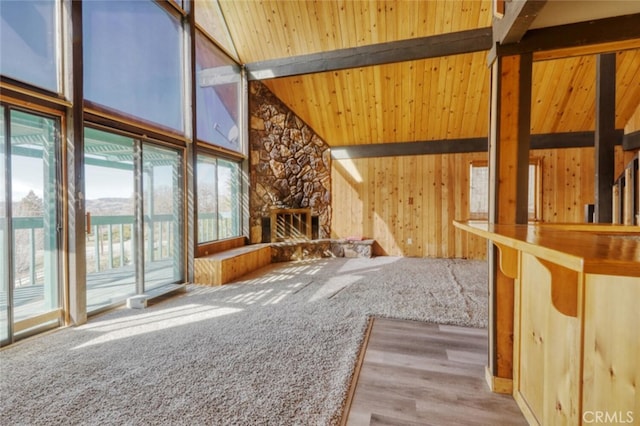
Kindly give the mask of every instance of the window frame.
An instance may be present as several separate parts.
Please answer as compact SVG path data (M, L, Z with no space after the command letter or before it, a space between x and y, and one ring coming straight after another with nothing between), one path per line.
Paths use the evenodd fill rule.
M542 198L543 191L542 182L542 173L543 161L542 157L531 157L529 160L529 167L534 166L535 175L532 181L534 186L533 191L534 196L533 203L533 213L528 213L528 221L533 222L537 222L542 221L542 209L543 205ZM488 160L474 160L469 163L468 208L469 220L488 220L488 201L487 204L487 212L475 212L471 210L472 206L471 200L472 192L472 185L473 167L484 167L488 168ZM488 189L488 180L487 182L487 191Z
M244 159L233 156L221 155L219 153L208 150L198 150L196 154L195 167L195 183L194 196L196 200L195 217L195 239L196 247L201 247L214 244L220 241L229 240L243 237L243 185L242 180ZM219 161L223 161L235 164L238 177L238 194L234 208L237 216L237 227L235 235L227 236L220 238L219 219L219 199L220 195L219 186ZM214 214L218 220L216 220L215 238L213 239L200 241L200 226L199 222L200 218L199 198L200 182L198 176L199 173L198 168L202 158L214 161L215 167L215 181L210 183L214 186L215 198L215 210Z

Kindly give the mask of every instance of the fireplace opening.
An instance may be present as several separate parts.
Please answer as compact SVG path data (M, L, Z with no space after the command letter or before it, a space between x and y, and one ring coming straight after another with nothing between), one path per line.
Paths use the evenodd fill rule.
M306 241L319 239L320 220L318 215L311 215L311 209L281 209L272 209L270 217L261 217L262 243L277 242Z
M271 209L271 215L270 226L271 242L288 241L298 241L311 240L312 236L312 222L310 209Z

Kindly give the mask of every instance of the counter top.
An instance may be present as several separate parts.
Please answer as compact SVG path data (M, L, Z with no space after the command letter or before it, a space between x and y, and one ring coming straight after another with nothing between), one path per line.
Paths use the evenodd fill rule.
M497 244L525 252L575 271L586 273L640 277L640 227L605 225L543 225L491 225L486 222L466 221L454 221L454 226L471 233L488 239Z

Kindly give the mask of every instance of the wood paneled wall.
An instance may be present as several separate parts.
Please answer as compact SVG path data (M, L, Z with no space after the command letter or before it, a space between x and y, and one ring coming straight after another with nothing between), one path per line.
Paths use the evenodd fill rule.
M634 133L632 132L640 131L640 102L639 102L634 112L627 123L626 124L624 131L625 129L625 134Z
M486 153L475 153L373 158L346 160L334 160L332 164L332 202L334 214L332 225L333 236L339 238L355 235L374 238L383 254L402 256L429 257L460 257L483 258L486 251L486 241L455 229L451 222L455 218L467 218L468 212L469 165L472 160L486 160Z
M486 153L470 153L338 160L332 161L332 204L333 208L332 237L364 236L375 239L381 254L422 257L460 257L483 259L486 255L486 241L455 229L450 221L457 219L469 219L469 170L471 161L488 159ZM542 159L542 221L558 223L584 223L584 204L594 202L594 148L573 148L571 149L531 150L531 157ZM616 171L624 169L625 156L621 148L616 147Z

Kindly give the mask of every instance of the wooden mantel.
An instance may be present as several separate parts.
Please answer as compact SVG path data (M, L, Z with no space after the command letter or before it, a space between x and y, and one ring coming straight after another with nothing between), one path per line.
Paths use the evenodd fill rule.
M616 424L640 422L640 355L640 334L637 329L640 317L640 227L613 225L510 225L475 222L453 222L456 227L489 240L498 247L500 272L513 279L513 298L498 299L498 305L509 305L513 313L513 396L531 425L562 424L580 425L589 423L589 413L598 412L617 417Z

